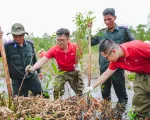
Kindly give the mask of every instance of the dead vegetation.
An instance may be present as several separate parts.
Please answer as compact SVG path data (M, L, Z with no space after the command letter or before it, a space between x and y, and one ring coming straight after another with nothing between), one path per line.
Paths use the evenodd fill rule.
M42 98L41 96L36 96L38 97L19 97L17 102L17 97L14 98L13 103L13 104L10 109L5 106L1 104L0 111L0 120L9 120L7 119L14 120L29 120L27 119L30 115L31 118L36 118L34 117L40 118L37 120L99 120L100 117L101 119L102 120L111 120L115 119L115 108L112 108L112 104L109 102L101 100L102 99L97 100L93 98L90 98L90 103L91 104L87 105L87 98L85 97L71 97L67 99L64 100L60 98L54 101L52 101L49 99ZM116 113L119 114L117 115L122 114L122 108L121 105L119 109L120 113Z
M90 98L90 105L87 104L87 98L86 96L82 97L70 97L67 99L60 99L53 101L49 99L42 98L41 96L33 97L18 97L17 101L17 97L13 99L13 103L12 103L11 107L8 108L8 99L1 94L0 95L0 120L132 120L127 118L122 119L122 116L125 110L123 106L119 104L115 106L111 103L110 102L99 99ZM96 78L99 74L99 73L95 71L99 71L98 64L99 63L95 62L98 58L95 57L95 60L91 61L93 62L92 71L93 71L92 75L92 79L96 79ZM83 74L87 75L87 66L83 65L84 66L86 66L83 70ZM83 62L83 64L87 63ZM141 119L139 120L143 120L145 119ZM146 119L144 120L148 120L150 119ZM93 74L96 73L98 74Z

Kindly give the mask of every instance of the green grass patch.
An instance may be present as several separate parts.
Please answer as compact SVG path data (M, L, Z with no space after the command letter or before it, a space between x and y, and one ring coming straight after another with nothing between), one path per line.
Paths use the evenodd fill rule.
M132 73L127 75L127 79L130 81L134 81L135 79L135 73Z

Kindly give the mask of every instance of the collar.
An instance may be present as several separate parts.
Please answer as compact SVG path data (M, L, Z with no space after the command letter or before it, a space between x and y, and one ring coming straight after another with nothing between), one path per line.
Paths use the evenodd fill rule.
M68 48L67 52L69 52L72 48L73 50L73 46L69 41L68 43ZM64 52L57 44L56 46L56 50L62 52Z
M120 46L123 50L125 55L124 57L128 57L129 55L129 53L126 46L124 44L120 44Z
M119 26L117 24L114 29L115 30L117 30L118 32Z
M28 41L24 40L24 46L27 46L27 42Z
M14 48L16 48L20 46L15 40L13 40L14 42ZM24 42L23 46L25 46L26 48L27 43L28 42L24 40Z
M118 32L119 27L115 22L115 27L113 31L117 30ZM107 27L107 31L110 32L110 31Z

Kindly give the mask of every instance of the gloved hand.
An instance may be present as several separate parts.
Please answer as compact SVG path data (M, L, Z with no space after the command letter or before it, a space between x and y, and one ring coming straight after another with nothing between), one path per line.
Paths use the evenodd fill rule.
M80 71L81 69L81 64L77 64L76 66L75 64L75 71Z
M82 92L82 94L88 93L89 92L93 90L94 89L91 85L90 87L85 87Z
M33 71L33 67L31 65L27 65L26 69L25 67L25 72L28 73L34 72Z

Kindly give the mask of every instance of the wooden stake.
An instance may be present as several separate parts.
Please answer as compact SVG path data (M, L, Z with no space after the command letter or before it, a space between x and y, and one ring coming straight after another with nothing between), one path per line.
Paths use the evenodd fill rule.
M9 100L13 100L12 99L12 92L10 79L8 67L6 56L5 52L4 47L2 36L0 36L0 50L2 58L2 61L3 65L6 78L7 90L8 90ZM2 32L0 27L0 31L1 35L3 32ZM10 102L12 101L8 101Z
M91 27L88 27L88 47L89 53L88 66L88 87L90 87L91 83ZM88 93L87 100L88 109L90 106L90 95L89 97L90 93Z
M91 84L91 27L88 27L88 44L89 54L88 67L88 86L92 85Z

